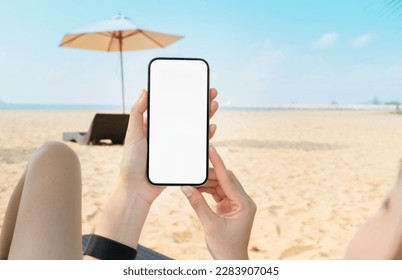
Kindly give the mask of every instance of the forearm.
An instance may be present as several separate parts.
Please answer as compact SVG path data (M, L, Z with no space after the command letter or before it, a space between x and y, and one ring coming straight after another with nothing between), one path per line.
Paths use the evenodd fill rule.
M95 234L103 236L126 245L133 248L137 247L141 232L151 205L140 197L135 191L131 191L129 187L119 182L118 186L112 196L107 203L103 212L99 223L95 230Z

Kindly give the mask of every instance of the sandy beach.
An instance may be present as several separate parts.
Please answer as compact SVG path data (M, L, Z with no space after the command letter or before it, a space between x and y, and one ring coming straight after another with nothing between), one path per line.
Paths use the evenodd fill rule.
M402 156L402 116L383 111L230 111L220 110L211 122L218 124L218 131L212 142L221 154L227 165L237 176L258 207L250 243L250 259L342 259L346 246L360 224L366 220L380 205L385 195L396 179L398 163ZM80 111L0 110L0 226L11 193L31 154L46 140L61 140L63 131L87 131L95 111ZM162 194L154 204L144 227L140 243L176 259L210 259L199 222L179 188L171 187ZM77 153L81 161L83 181L83 210L82 217L83 233L89 233L93 231L105 202L116 181L122 152L122 146L83 146L73 143L68 143Z

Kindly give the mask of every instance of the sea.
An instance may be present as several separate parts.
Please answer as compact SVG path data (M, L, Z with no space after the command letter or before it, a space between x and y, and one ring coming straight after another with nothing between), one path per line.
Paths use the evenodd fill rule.
M16 104L0 103L0 110L96 110L94 111L101 110L105 110L110 111L121 110L121 105L100 105L78 104Z
M321 105L301 104L285 104L281 105L255 106L220 106L219 110L251 111L265 111L288 110L381 110L394 111L397 107L394 105L385 105L349 104L331 104L327 105L325 104ZM0 110L80 110L103 111L121 111L121 105L78 104L18 104L0 103ZM130 108L126 107L126 111L129 112Z

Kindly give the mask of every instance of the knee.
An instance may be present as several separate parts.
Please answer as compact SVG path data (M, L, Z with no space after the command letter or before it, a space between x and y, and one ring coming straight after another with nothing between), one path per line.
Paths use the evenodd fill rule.
M62 162L66 163L72 167L77 166L75 167L80 167L79 159L76 153L67 145L61 142L55 141L45 141L42 145L34 154L32 160L51 163L53 161Z
M26 188L32 190L32 188L42 194L47 193L51 196L58 199L57 201L63 201L68 198L72 201L78 201L81 196L81 169L78 157L74 151L64 143L52 141L48 141L43 144L32 156L28 163L25 181L30 183Z

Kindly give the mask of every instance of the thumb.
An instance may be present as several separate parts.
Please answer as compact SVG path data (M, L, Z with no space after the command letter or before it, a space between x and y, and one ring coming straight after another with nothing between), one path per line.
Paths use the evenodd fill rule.
M192 207L195 211L200 221L203 226L204 227L212 222L215 215L215 214L211 209L205 200L203 196L197 189L192 187L184 186L185 187L181 187L181 190L187 198L190 203Z

